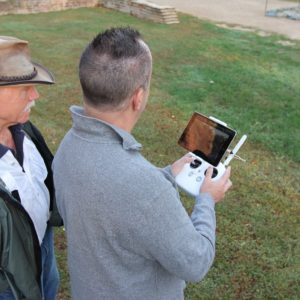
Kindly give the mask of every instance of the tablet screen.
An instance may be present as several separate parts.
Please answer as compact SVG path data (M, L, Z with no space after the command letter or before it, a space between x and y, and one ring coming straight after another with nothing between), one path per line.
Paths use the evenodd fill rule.
M180 146L181 146L188 150L212 165L217 166L228 148L236 133L235 131L223 125L216 122L201 114L194 112L187 126L181 136L178 142Z

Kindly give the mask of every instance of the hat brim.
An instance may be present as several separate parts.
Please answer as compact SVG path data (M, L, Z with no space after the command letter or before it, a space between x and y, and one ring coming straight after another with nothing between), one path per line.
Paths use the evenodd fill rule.
M54 77L51 73L51 72L41 65L37 63L32 62L32 63L36 69L37 73L37 75L31 79L29 80L4 81L0 81L0 86L5 86L29 84L54 84L55 82Z

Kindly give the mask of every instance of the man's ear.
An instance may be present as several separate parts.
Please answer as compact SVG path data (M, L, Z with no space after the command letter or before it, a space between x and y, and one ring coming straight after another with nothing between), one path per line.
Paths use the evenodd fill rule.
M142 87L139 87L134 93L132 97L132 107L134 111L139 111L143 108L144 96L145 91L144 90Z

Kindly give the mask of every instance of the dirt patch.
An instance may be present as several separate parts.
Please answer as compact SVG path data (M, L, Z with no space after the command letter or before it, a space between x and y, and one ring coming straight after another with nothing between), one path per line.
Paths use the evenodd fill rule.
M253 32L262 37L270 36L272 34L269 32L263 31L252 28L245 27L237 25L231 25L222 23L220 24L216 24L218 27L227 29L243 31L248 32ZM292 46L296 45L296 43L292 41L288 40L280 40L275 43L277 43L284 46Z
M276 42L279 44L285 46L294 46L295 44L295 43L290 41L284 40L280 40Z
M222 23L217 24L215 25L221 28L224 28L229 29L242 31L249 32L254 32L258 35L264 37L272 35L270 34L272 33L260 30L254 29L256 28L245 27L238 25L233 25Z

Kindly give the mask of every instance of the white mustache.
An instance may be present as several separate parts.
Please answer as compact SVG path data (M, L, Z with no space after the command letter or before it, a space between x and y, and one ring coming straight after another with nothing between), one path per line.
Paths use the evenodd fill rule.
M32 102L28 103L26 107L24 108L24 112L26 112L30 110L34 105L35 107L35 101L30 101Z

